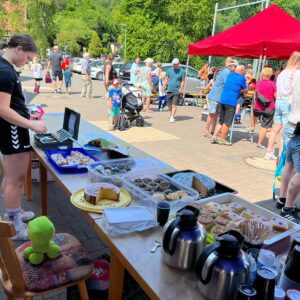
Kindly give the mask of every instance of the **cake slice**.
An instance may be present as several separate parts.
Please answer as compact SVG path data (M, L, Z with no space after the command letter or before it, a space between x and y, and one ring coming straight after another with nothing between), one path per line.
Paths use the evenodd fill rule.
M84 197L86 201L94 205L96 205L102 200L120 201L119 200L120 196L120 192L119 188L111 184L107 183L95 183L88 185L84 190Z
M271 221L272 229L278 231L284 232L288 230L289 230L289 225L287 221L285 219L281 218L272 217Z

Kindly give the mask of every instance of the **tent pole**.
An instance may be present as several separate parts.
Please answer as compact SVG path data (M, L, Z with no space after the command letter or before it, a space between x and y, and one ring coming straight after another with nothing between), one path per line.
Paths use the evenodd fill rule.
M218 9L218 3L216 3L215 6L214 16L213 21L212 36L214 36L216 27L216 21ZM210 55L208 59L209 65L211 65L211 58L212 58Z
M186 85L186 81L188 72L189 63L190 59L190 57L188 54L187 60L185 74L185 83ZM183 102L184 102L185 96L185 86L184 84L183 98Z

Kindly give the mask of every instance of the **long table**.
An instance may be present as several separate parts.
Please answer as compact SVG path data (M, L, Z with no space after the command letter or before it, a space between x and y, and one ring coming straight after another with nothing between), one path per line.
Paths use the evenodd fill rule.
M95 230L106 245L111 249L110 268L110 277L109 300L119 300L122 296L124 273L126 268L151 299L179 299L200 300L204 299L201 295L198 288L195 274L191 272L177 270L166 265L161 258L161 248L154 253L150 253L155 240L162 241L162 228L158 227L142 232L129 234L117 237L112 237L108 235L103 226L104 221L101 214L83 212L83 214ZM44 152L37 147L33 146L34 155L39 159L40 165L40 179L41 213L47 215L48 202L47 191L47 173L50 173L54 179L69 197L75 191L85 186L90 183L86 173L82 174L60 174L49 162ZM127 149L132 157L150 157L147 154L127 144L123 141L87 122L83 120L80 126L80 134L79 141L83 144L89 140L95 138L100 137L108 139L120 146ZM44 119L50 131L57 129L57 124L62 124L62 115L53 115ZM173 171L173 168L161 162L162 171Z
M121 299L123 287L124 272L126 268L151 299L202 299L196 287L195 275L191 272L185 272L173 269L164 264L161 260L161 250L159 249L154 253L150 253L156 239L161 241L162 237L162 228L158 227L143 232L130 234L119 237L112 237L107 234L102 225L103 219L101 214L83 212L84 215L106 245L111 249L110 268L110 279L109 300L116 300ZM90 183L86 173L82 174L60 174L49 162L44 152L40 149L33 145L34 156L39 159L40 167L40 183L41 211L42 215L47 215L48 208L47 185L47 173L50 173L54 179L69 197L75 191L85 186ZM81 119L79 141L83 144L89 140L98 137L107 138L121 147L127 148L131 156L137 157L150 157L147 154L127 144L123 141L108 133ZM50 131L57 129L57 124L62 124L62 115L53 115L44 119ZM161 162L161 166L164 171L173 171L173 168Z

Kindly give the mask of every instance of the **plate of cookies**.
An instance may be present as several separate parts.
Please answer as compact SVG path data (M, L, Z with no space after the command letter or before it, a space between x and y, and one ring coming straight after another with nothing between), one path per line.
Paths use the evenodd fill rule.
M197 221L207 227L215 238L229 230L235 230L243 233L247 241L251 243L262 243L266 245L272 244L288 236L294 232L300 230L300 225L290 221L270 211L243 199L235 195L228 193L209 198L211 199L198 201L191 204L200 210L200 215Z

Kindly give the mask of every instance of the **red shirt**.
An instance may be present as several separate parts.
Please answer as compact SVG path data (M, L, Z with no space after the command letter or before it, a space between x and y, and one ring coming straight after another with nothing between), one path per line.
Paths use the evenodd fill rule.
M263 110L268 109L275 110L275 99L276 99L274 95L275 94L277 90L276 88L276 84L272 81L268 79L261 79L263 80L258 80L256 84L256 92L258 92L264 96L266 98L271 101L272 101L270 105L267 108L260 104L259 100L256 97L255 101L255 105L254 109L257 110Z
M70 59L67 57L62 61L61 66L63 71L67 70L66 69L66 66L70 66Z

